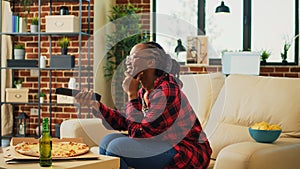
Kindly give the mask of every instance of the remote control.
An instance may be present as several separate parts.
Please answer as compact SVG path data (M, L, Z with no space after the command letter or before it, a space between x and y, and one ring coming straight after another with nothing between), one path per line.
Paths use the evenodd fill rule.
M74 97L75 96L80 92L81 92L80 90L65 88L57 88L56 90L56 94L67 95L65 96L70 96ZM97 93L94 92L92 99L94 99L98 101L102 100L101 99L101 95Z

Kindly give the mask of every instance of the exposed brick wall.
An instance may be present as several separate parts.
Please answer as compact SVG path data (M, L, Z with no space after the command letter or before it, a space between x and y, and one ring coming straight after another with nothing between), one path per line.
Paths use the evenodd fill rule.
M260 75L265 76L285 77L289 77L300 78L300 66L261 66L261 68Z
M78 70L53 70L50 78L50 70L41 70L40 74L41 86L41 90L47 94L44 102L49 103L50 99L50 79L52 82L52 102L56 102L55 88L60 87L68 87L68 82L71 77L75 77L78 83ZM52 132L54 135L54 124L60 124L63 120L73 118L78 118L78 111L76 106L66 105L54 105L52 108ZM38 77L32 77L29 70L15 70L14 73L15 79L23 79L23 87L29 88L29 102L37 102L38 100L36 97L38 90ZM38 36L15 36L13 41L25 44L26 54L26 59L31 59L38 60ZM41 36L41 45L40 51L42 55L47 57L47 61L46 66L49 67L50 50L52 51L52 55L60 55L61 50L57 43L58 39L63 36L52 36L52 48L50 49L50 36ZM88 79L88 72L87 68L88 62L87 50L88 46L88 36L82 36L82 52L81 63L82 67L81 78L81 82L82 88L87 87ZM79 16L79 2L52 2L52 15L59 15L59 10L60 6L67 6L70 14ZM68 36L70 39L70 43L68 53L75 56L75 64L78 68L79 56L79 40L78 36ZM50 15L50 2L43 2L41 8L41 32L45 32L45 16ZM88 32L88 7L87 2L84 1L82 7L82 32ZM28 104L24 105L23 104L15 106L14 116L17 116L22 110L29 115L31 108L38 108L37 104L32 105ZM30 134L34 134L35 130L38 125L38 116L34 116L30 115ZM33 16L38 16L38 3L32 4L28 18L28 23ZM51 116L49 115L50 109L49 104L45 105L41 105L41 116L42 118ZM93 30L94 2L93 0L91 2L91 13L90 22L91 34L93 34ZM24 17L23 7L16 4L14 13ZM91 64L93 66L93 40L91 40L90 52ZM90 72L90 76L94 76L91 68ZM86 117L87 113L82 113L82 117ZM91 84L93 88L93 80L90 80ZM27 31L30 31L29 23ZM81 111L86 112L86 108Z
M261 66L260 69L260 76L268 76L281 77L285 77L300 78L300 66ZM215 72L222 72L222 67L220 66L210 66L204 67L186 66L182 66L181 69L181 73L184 74L203 74Z
M65 106L52 106L52 132L54 135L54 125L59 124L64 120L72 118L79 118L77 107L64 105ZM29 102L37 102L36 96L38 89L38 77L32 77L29 70L15 70L14 73L15 79L23 79L23 87L29 88ZM79 72L70 70L62 71L57 70L52 72L52 101L56 102L56 95L54 93L55 88L60 87L67 87L68 81L70 77L77 77ZM38 36L17 36L13 38L15 42L24 43L26 50L26 59L38 59ZM150 0L117 0L116 4L128 3L129 2L138 7L142 8L142 29L146 31L150 31ZM75 2L52 2L52 15L59 15L59 6L67 6L71 15L79 16L79 3ZM50 70L43 70L40 72L41 78L41 91L48 93L44 101L49 103L50 91ZM41 46L40 51L42 55L47 57L47 67L49 67L50 49L50 36L41 36ZM71 41L68 54L74 55L76 60L76 65L78 65L78 45L79 47L78 37L70 37ZM41 32L45 32L45 16L50 14L50 3L42 3L41 12ZM82 51L82 61L83 69L81 81L82 87L86 87L87 81L87 70L85 70L87 63L87 54ZM23 111L29 115L31 108L37 108L37 105L19 105L15 107L15 116L16 116ZM87 32L88 26L88 21L87 17L88 13L86 2L84 2L82 7L83 13L82 26L83 32ZM57 44L57 40L61 37L52 37L52 54L55 55L60 54L60 48ZM38 3L33 3L30 9L30 13L28 17L28 21L30 24L30 19L34 16L38 16ZM38 116L30 116L30 120L31 124L30 129L30 134L34 134L35 129L38 125ZM41 117L49 117L50 107L47 105L41 105ZM94 14L93 10L94 4L94 0L91 0L91 15L90 22L91 34L93 34L93 18ZM25 16L22 6L16 5L14 10L16 15ZM87 37L82 36L82 47L87 47ZM93 45L91 45L90 51L93 52ZM84 108L80 111L87 112L86 108ZM28 23L28 32L31 29ZM86 117L86 114L82 114L81 117ZM93 53L91 53L91 58L93 58ZM92 40L90 44L94 44ZM91 64L93 64L93 60L91 60ZM82 49L86 51L86 48Z
M142 21L141 19L142 28L143 30L148 31L150 30L150 15L151 7L150 2L152 1L148 0L116 0L116 4L125 4L130 3L136 6L137 7L142 9L141 14L142 12Z

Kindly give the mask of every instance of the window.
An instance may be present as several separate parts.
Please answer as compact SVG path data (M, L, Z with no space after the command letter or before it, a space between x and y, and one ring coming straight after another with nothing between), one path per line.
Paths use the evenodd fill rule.
M160 14L164 7L172 11L172 16L178 16L190 24L195 25L203 30L203 33L207 35L209 39L209 46L208 53L209 57L220 57L222 51L235 51L248 50L257 51L268 50L272 53L268 61L271 65L281 64L281 53L283 50L284 41L291 41L295 35L299 34L298 19L298 0L288 0L284 1L280 0L255 0L233 1L224 1L227 6L229 6L231 12L228 14L216 14L215 11L216 7L220 5L221 1L219 0L198 0L180 2L182 0L167 0L161 1L153 0L154 4L156 3L153 10ZM288 52L288 61L290 65L294 65L298 64L298 46L298 38L292 41L292 45ZM174 39L172 43L166 44L167 48L172 49L176 46L176 38L181 38L185 43L187 35L180 33L180 37L173 36ZM156 22L157 33L159 30L158 25L161 26L171 25L175 27L176 24L166 24L166 22ZM189 18L195 14L195 11L198 12L198 21ZM156 35L156 41L162 44L160 37ZM174 5L177 3L187 3L184 5ZM188 4L193 4L193 7L186 5ZM174 33L174 35L179 35L179 33ZM168 4L159 4L164 2ZM170 8L170 4L172 4L172 8ZM191 34L190 32L186 34Z
M205 20L206 24L206 34L209 38L209 42L218 55L217 57L221 57L221 51L240 51L243 47L242 39L243 37L243 26L242 22L243 10L243 5L242 1L225 1L225 5L229 6L230 10L230 13L215 13L216 7L220 5L220 0L207 0L205 10L206 16Z
M295 32L296 28L295 19L296 14L295 13L295 0L284 0L286 1L278 0L252 0L252 20L251 49L257 51L264 49L270 50L271 54L270 58L267 60L270 62L281 62L281 52L283 51L284 41L291 41L295 34L298 34L298 31ZM291 63L295 61L295 55L294 42L288 52L288 56L287 61Z
M177 45L177 40L180 39L182 40L183 44L185 44L187 36L197 36L197 18L198 20L197 13L197 1L193 0L184 0L186 1L178 0L158 0L154 3L156 3L156 11L155 16L156 20L155 27L155 41L159 42L166 51L168 53L172 55L176 59L174 50ZM170 4L172 6L170 9Z

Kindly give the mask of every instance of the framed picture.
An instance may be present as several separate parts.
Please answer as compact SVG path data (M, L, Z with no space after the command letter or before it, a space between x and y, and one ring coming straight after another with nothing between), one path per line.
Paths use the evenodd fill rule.
M201 65L206 65L208 64L207 49L207 43L208 39L207 36L203 36L199 35L201 36L188 36L187 39L187 54L186 59L187 57L186 64L188 65L192 64Z

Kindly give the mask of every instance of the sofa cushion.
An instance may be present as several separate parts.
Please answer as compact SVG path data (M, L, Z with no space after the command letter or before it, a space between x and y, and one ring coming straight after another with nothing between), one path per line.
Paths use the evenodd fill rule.
M110 130L106 129L102 123L102 120L98 118L91 118L89 119L71 119L63 121L60 128L61 138L75 138L79 137L83 139L83 142L90 146L91 147L100 145L99 144L101 139L108 134L113 132L117 132L118 131Z
M196 74L182 75L181 74L180 79L183 83L183 87L182 89L185 94L189 100L189 101L202 125L204 128L206 124L212 107L224 83L225 79L224 75L220 73L212 73L210 74Z
M268 77L241 75L231 75L225 79L225 96L223 108L220 119L215 124L215 129L211 132L210 132L208 137L211 143L213 149L213 153L212 157L215 158L221 149L228 145L239 142L246 141L253 141L248 132L247 128L257 122L265 121L274 124L279 124L283 130L281 137L300 137L300 106L299 102L300 98L300 78L290 78Z
M264 144L253 142L243 142L230 145L224 148L219 154L215 163L214 169L240 169L244 168L251 169L268 169L299 168L300 164L299 158L300 152L300 139L291 139L291 138L284 140L286 138L282 138L275 143L277 144Z

